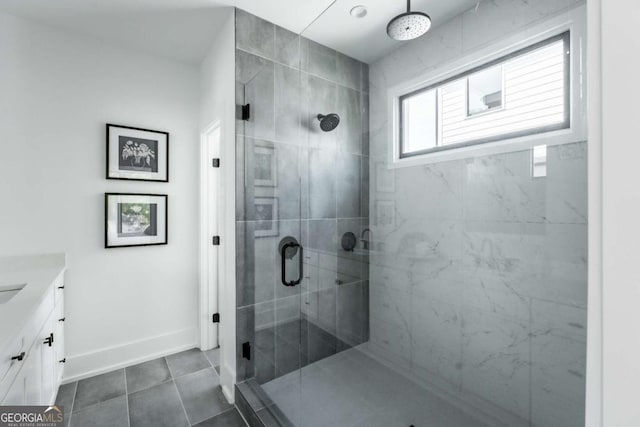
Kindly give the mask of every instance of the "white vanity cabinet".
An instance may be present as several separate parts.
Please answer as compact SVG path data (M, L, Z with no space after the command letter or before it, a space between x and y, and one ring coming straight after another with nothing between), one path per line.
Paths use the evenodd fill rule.
M60 272L47 286L42 286L43 295L33 300L37 302L36 307L22 323L13 325L18 333L14 333L7 346L3 347L0 352L0 405L49 405L54 403L58 388L61 383L65 364L64 347L64 273Z

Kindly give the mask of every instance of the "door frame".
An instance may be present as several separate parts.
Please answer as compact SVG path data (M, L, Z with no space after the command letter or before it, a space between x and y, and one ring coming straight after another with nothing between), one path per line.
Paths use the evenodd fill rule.
M219 323L213 323L212 315L219 312L220 246L213 246L212 241L213 236L219 235L221 214L221 201L220 197L222 180L220 175L219 168L213 168L212 159L220 157L222 138L221 122L217 121L206 128L201 134L200 148L201 152L200 179L200 249L199 329L200 333L199 342L202 351L219 347Z

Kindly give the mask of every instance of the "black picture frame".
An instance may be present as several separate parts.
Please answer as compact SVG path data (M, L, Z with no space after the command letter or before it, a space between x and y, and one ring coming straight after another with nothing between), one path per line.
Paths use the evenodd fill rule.
M168 194L138 193L104 193L104 212L105 216L104 225L104 248L108 249L128 247L168 245ZM115 210L116 217L114 219L114 206L110 204L110 198L156 198L164 202L164 208L162 209L156 204L150 211L151 224L147 229L151 228L155 234L147 237L144 232L140 233L132 233L128 236L122 234L122 213L121 208L122 203L117 203ZM124 243L113 242L115 234L120 234L116 239L122 239ZM144 201L134 202L132 201L127 204L143 204L147 203L151 205L148 201ZM128 243L126 239L133 239L134 243ZM165 224L159 224L163 218ZM152 241L153 237L156 237L157 241ZM145 242L145 239L150 241Z
M105 177L109 180L144 181L169 183L169 157L170 137L169 132L107 123L106 128L106 160ZM130 159L122 159L123 144L129 142L142 145L153 145L145 152L154 154L145 156L132 155ZM131 163L128 165L122 165L127 161ZM129 141L123 142L123 138ZM118 136L118 141L114 140Z

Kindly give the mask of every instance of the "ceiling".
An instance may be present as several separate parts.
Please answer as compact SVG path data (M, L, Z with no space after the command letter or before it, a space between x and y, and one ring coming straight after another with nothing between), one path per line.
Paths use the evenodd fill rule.
M371 63L406 43L393 40L386 35L386 27L391 18L406 11L406 0L337 0L327 11L305 30L304 36L368 63ZM464 11L475 6L480 0L412 0L412 9L426 13L430 16L434 27L438 26ZM368 12L363 19L357 19L351 16L350 11L354 5L366 5ZM428 33L422 37L430 37Z
M405 0L336 0L274 0L1 0L0 13L6 13L88 35L113 44L130 47L156 55L183 62L197 64L202 60L223 19L222 7L235 6L296 32L301 32L316 18L321 15L304 33L305 36L366 62L371 62L397 47L399 43L387 38L385 31L387 22L392 17L404 11ZM436 26L475 4L478 0L414 0L412 8L423 11L431 15ZM365 18L355 19L348 13L352 7L361 4L368 6L368 13Z

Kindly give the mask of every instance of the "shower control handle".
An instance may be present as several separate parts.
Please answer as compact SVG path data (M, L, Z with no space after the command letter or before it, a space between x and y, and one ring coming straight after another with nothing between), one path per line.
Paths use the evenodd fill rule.
M303 249L301 245L295 242L291 242L282 246L281 253L281 280L283 285L288 287L292 287L297 285L301 283L303 275ZM291 281L287 281L286 276L286 251L290 248L299 248L299 274L297 280Z

